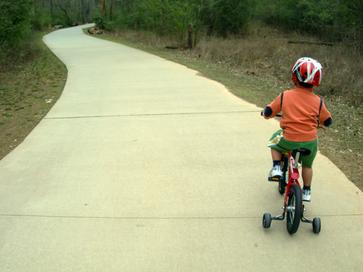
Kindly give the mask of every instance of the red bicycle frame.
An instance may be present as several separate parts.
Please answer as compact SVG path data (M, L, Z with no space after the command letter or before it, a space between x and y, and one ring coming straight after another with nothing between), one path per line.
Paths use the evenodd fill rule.
M288 155L288 182L286 186L286 190L284 198L285 205L287 205L287 203L291 186L295 184L297 184L299 187L300 189L300 184L298 180L300 176L298 169L299 152L297 155L297 158L294 159L292 152L289 152Z

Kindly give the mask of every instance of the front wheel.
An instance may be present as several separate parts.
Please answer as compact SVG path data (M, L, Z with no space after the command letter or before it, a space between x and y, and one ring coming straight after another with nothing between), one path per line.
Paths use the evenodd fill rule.
M302 196L300 187L296 184L294 184L290 189L289 195L288 198L286 210L287 216L287 231L291 234L293 234L298 230L303 211L302 206Z
M284 195L287 183L286 180L287 176L288 162L288 158L285 154L282 158L281 163L282 170L283 174L279 181L278 188L279 193L282 195Z

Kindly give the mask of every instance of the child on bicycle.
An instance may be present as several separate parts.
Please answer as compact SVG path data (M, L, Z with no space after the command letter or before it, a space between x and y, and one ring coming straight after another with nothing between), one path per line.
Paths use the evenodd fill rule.
M311 58L304 57L297 60L292 69L292 79L295 85L295 88L283 92L264 108L263 112L264 118L269 119L275 117L277 113L282 113L280 124L281 129L272 135L268 145L271 149L273 164L269 176L277 179L281 178L282 174L280 163L282 157L281 153L301 148L308 149L311 153L301 158L302 167L303 189L303 201L311 201L311 185L313 173L312 166L318 149L317 132L317 128L322 125L327 127L332 124L332 118L330 112L328 111L324 102L321 98L313 93L313 87L320 85L322 77L322 67L319 62Z

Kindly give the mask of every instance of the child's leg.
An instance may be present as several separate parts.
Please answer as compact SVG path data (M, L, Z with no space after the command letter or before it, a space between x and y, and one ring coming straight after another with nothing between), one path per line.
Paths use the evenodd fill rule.
M272 168L269 173L269 177L271 177L278 178L274 181L278 181L279 179L282 175L283 174L281 168L281 160L282 156L280 152L276 150L272 149L271 148L272 161L273 159L273 164ZM271 181L273 181L272 179Z
M268 145L271 149L271 154L273 162L273 164L272 168L269 173L269 180L272 181L278 181L283 174L281 170L281 165L280 163L282 158L282 154L279 152L285 149L279 147L278 144L281 140L283 138L282 135L282 130L278 130L280 131L275 132L270 139ZM274 178L275 179L270 179L270 178Z
M313 167L313 162L317 153L317 140L305 143L303 147L311 151L311 153L307 156L303 156L302 159L302 176L305 189L306 188L310 189L311 184L312 182L313 172L312 165Z
M302 176L304 185L303 187L302 196L302 200L310 202L311 200L311 185L313 173L313 171L311 167L303 167L302 170Z
M281 161L282 155L279 151L276 150L271 148L271 153L273 162L274 161Z
M302 174L303 182L305 187L310 187L312 182L313 170L312 168L308 167L303 167L302 170Z

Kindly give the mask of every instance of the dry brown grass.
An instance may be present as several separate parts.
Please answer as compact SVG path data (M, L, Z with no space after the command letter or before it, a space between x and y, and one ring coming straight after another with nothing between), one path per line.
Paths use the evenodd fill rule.
M287 42L290 40L307 40L298 36L294 37L285 37L285 35L259 35L253 34L245 38L232 38L228 39L212 38L202 38L198 45L192 53L199 57L214 62L220 62L246 73L256 74L260 77L267 77L272 76L283 84L290 84L290 79L289 70L294 61L303 56L310 56L320 61L324 68L323 83L318 92L323 95L339 97L343 101L356 107L360 106L363 101L363 60L359 51L356 51L341 44L330 46L299 44L292 44Z
M214 37L204 37L200 38L194 51L186 51L190 57L194 57L216 63L226 65L230 69L247 74L255 75L261 77L273 79L279 85L290 85L290 68L294 61L303 56L310 56L320 61L324 67L323 82L322 86L318 89L318 93L327 96L339 97L340 101L359 108L363 102L363 59L360 52L343 44L335 44L331 46L304 44L292 44L287 42L291 40L316 41L316 39L306 36L302 37L297 34L288 34L280 32L275 29L259 26L259 28L255 29L246 37L232 37L225 39ZM177 46L182 47L179 43L171 38L165 37L161 37L150 32L128 31L123 31L114 33L114 34L132 42L136 42L145 46L149 46L157 48L163 48L168 45Z
M177 46L179 46L178 42L175 41L175 39L165 36L163 37L155 34L155 33L144 31L123 30L121 31L115 31L111 33L109 31L108 34L115 38L124 39L128 40L128 41L137 43L141 46L145 46L157 48L163 48L168 45ZM105 34L104 36L101 36L101 37L105 38Z

